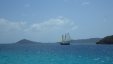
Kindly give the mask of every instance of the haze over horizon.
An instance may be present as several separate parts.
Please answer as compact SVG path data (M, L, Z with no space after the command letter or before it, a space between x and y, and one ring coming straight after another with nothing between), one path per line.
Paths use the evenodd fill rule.
M22 39L27 39L39 42L55 42L60 41L61 35L65 33L69 32L71 36L71 38L75 39L79 39L96 38L101 38L106 36L113 35L113 0L0 0L0 43L10 43L15 42Z

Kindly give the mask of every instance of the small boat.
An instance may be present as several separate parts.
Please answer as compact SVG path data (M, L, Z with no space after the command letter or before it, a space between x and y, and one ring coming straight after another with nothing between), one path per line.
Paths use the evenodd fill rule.
M70 39L71 41L69 33L62 35L62 42L59 43L62 45L70 45Z

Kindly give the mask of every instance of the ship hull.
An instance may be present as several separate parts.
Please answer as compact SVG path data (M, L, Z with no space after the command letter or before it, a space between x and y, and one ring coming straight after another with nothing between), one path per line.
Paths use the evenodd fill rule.
M70 45L69 41L68 43L59 43L62 45Z

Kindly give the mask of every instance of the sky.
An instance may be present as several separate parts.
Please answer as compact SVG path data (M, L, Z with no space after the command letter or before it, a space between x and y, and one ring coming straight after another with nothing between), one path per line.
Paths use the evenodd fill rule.
M39 42L54 42L61 41L61 35L69 32L72 39L78 39L97 38L102 38L106 36L113 35L113 0L0 0L0 43L12 43L18 41L22 39L26 39Z

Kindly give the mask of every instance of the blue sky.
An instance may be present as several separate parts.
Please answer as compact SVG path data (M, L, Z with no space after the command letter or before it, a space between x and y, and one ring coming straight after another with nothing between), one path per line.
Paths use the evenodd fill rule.
M61 35L68 32L70 33L72 39L79 39L94 38L99 37L99 38L113 34L113 12L113 0L0 0L0 43L10 43L15 42L19 40L24 38L35 41L44 42L55 42L60 41Z

